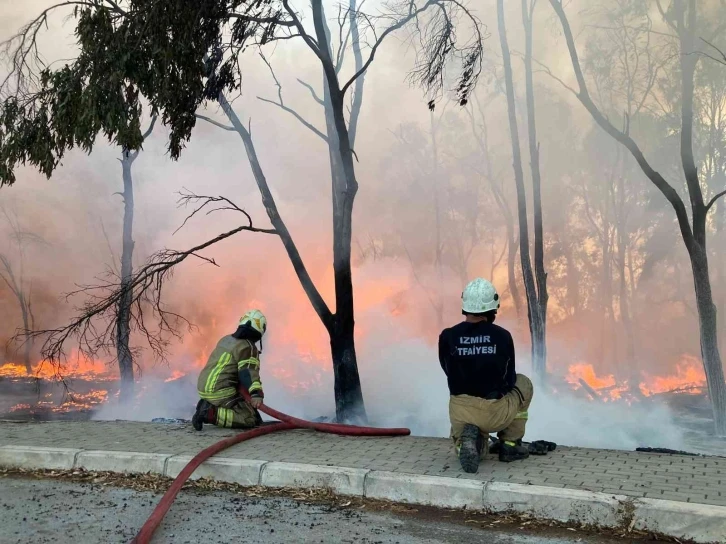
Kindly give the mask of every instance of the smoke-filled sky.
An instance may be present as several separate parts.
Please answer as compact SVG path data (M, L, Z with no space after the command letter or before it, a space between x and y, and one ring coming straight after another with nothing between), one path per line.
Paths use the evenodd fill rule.
M462 283L475 276L492 277L505 300L500 320L514 331L523 365L529 360L526 315L518 323L508 287L505 221L490 186L500 186L512 212L516 208L494 1L479 0L468 3L486 27L485 68L474 99L465 109L444 99L431 115L422 90L410 86L406 77L416 58L406 30L386 41L367 74L356 150L359 187L354 223L356 320L364 394L396 391L376 381L409 374L425 376L410 395L441 399L431 388L446 389L433 349L439 332L435 304L442 301L444 325L458 321ZM572 363L591 362L598 373L630 379L623 357L624 342L614 196L610 191L619 175L625 181L628 221L625 296L631 307L639 370L648 375L671 375L684 355L699 353L692 282L684 249L664 199L617 146L595 126L587 113L560 84L538 67L535 75L538 129L541 146L544 221L551 301L548 343L551 369L563 375ZM220 266L189 260L174 275L166 294L168 304L200 327L172 346L171 369L187 370L203 362L218 337L232 330L239 316L252 305L264 309L270 321L262 372L277 391L329 387L324 406L333 404L327 335L296 280L281 243L275 237L243 232L205 252ZM32 281L37 327L53 328L73 315L73 302L60 298L77 284L89 284L120 256L122 215L120 150L99 140L91 156L72 151L50 180L29 168L20 168L15 186L0 190L0 203L25 229L43 238L26 245L26 281ZM269 225L239 137L200 121L179 161L171 161L166 153L167 131L158 125L134 165L136 265L163 247L183 249L236 226L239 219L230 213L196 217L174 235L188 211L176 209L177 192L184 188L199 194L227 196L246 209L259 227ZM242 95L233 103L241 119L250 121L258 154L282 214L319 289L332 306L330 173L326 145L287 113L256 98L276 99L277 89L265 64L252 50L245 56ZM581 1L567 3L585 68L591 70L597 101L622 119L623 88L617 55L607 56L614 35L606 32L617 3ZM633 131L654 163L680 184L672 159L673 85L664 51L663 23L653 8L652 44L645 48L664 63L641 117L633 116ZM302 44L292 39L264 49L282 86L285 104L324 130L323 110L297 80L308 82L322 95L322 76L316 57ZM569 58L549 3L539 0L535 17L535 58L566 83L573 81ZM520 52L524 50L520 2L507 2L507 23L515 70L523 159L528 172L523 72ZM74 56L72 22L55 15L39 44L49 62ZM5 39L51 2L3 0L0 38ZM0 290L0 337L8 338L21 323L17 304L8 290ZM0 251L18 257L5 220L0 218ZM444 250L436 266L436 199L443 217L438 234ZM369 13L384 9L382 3L365 4ZM335 3L325 3L330 18L338 11ZM206 115L225 120L212 105ZM154 365L146 356L140 362L148 372ZM714 279L719 297L726 286ZM485 126L487 154L481 148ZM713 64L708 73L726 69ZM637 79L633 95L643 90Z

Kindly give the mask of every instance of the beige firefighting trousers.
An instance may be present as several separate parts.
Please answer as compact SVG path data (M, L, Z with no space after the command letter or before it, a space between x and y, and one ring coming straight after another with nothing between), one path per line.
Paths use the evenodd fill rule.
M456 446L460 446L460 437L466 424L476 425L485 438L491 433L496 432L500 441L516 441L523 438L528 415L528 409L533 396L533 384L529 378L521 374L517 374L515 388L502 398L495 400L489 400L467 395L450 396L449 411L451 426L451 436Z

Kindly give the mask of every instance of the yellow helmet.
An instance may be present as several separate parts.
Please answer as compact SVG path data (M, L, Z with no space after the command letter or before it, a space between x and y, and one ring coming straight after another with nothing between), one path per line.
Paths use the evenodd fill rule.
M265 315L259 310L255 309L247 312L244 316L240 318L239 325L241 326L248 324L262 336L265 334L267 326L267 321Z

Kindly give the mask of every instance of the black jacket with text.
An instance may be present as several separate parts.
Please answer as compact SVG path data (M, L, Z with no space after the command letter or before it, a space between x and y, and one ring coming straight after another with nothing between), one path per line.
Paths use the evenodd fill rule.
M451 395L465 394L482 398L498 398L512 390L516 381L514 344L511 334L505 329L492 323L483 322L477 323L463 322L455 326L444 330L439 337L439 361L447 377L449 390Z

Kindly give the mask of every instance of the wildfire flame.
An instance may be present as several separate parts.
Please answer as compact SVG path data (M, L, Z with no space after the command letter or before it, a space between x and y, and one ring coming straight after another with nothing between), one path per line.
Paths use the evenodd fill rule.
M33 404L23 403L17 404L10 408L10 413L21 411L35 412L42 411L50 411L56 413L65 413L74 411L87 410L104 403L108 400L108 390L94 390L87 393L80 394L76 393L69 394L65 400L59 404L51 400L42 400Z
M699 359L690 355L684 355L676 365L676 374L661 376L646 375L644 381L638 384L639 393L647 397L668 392L699 394L703 392L706 384L706 379L704 371ZM622 399L631 389L627 380L618 382L613 374L598 375L591 363L578 363L569 366L567 375L564 379L576 389L588 389L594 392L604 402Z
M170 376L166 379L163 381L168 382L174 381L176 380L184 377L188 373L178 370L174 370Z
M694 394L699 394L703 392L706 385L706 379L704 370L702 365L698 358L690 355L686 355L676 364L676 374L669 376L654 376L650 378L648 383L640 383L640 390L644 395L649 396L656 394L668 392L673 392L688 391Z
M41 361L32 365L32 371L28 373L25 365L14 362L5 363L0 368L0 380L6 380L10 383L22 382L31 379L38 379L53 383L68 379L69 383L77 382L84 384L81 391L66 391L59 387L52 392L43 394L42 398L38 399L35 395L31 402L21 402L9 407L9 413L25 412L32 413L40 413L44 412L63 413L85 411L108 401L109 393L108 388L95 386L104 382L116 381L118 377L112 368L102 361L84 358L79 354L73 353L59 370L48 362Z
M569 372L565 379L569 383L576 389L583 388L583 383L596 392L604 400L608 401L621 399L624 393L628 391L629 387L627 383L617 383L614 375L598 376L595 371L593 365L586 363L580 363L572 365L568 368Z
M25 365L12 362L0 366L0 378L38 378L53 381L57 381L62 378L96 381L112 381L118 379L116 374L101 360L90 360L78 355L69 358L60 371L48 362L42 361L32 364L32 370L29 375Z

